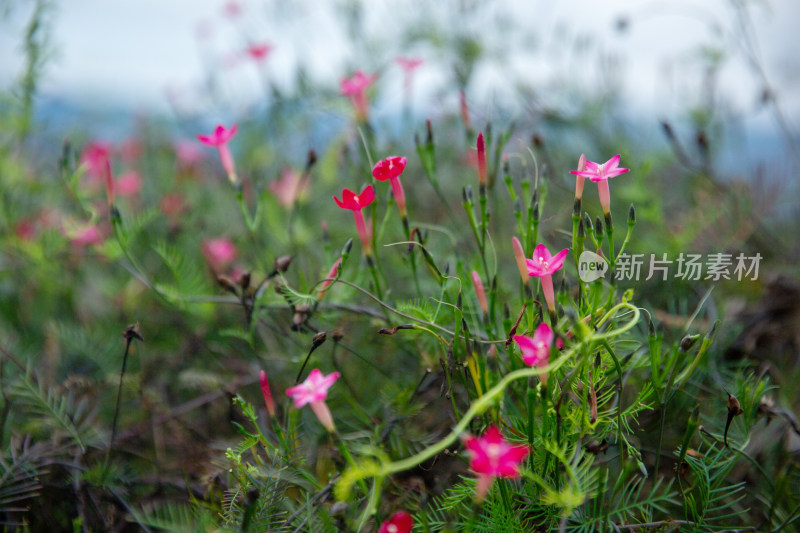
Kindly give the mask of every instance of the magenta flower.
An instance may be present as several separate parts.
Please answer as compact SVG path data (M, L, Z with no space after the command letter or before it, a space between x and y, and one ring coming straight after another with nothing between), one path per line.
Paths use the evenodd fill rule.
M96 142L91 142L84 146L80 158L80 163L86 166L87 177L89 178L90 182L97 183L105 179L105 171L106 165L110 158L111 150L111 145L107 143L94 141Z
M249 46L245 51L249 57L258 62L264 61L270 54L274 48L271 44L267 43L262 43L260 44L254 44Z
M414 523L413 517L408 513L404 511L397 511L390 518L382 523L377 533L410 533L413 527Z
M374 192L372 185L368 185L359 196L348 189L343 189L341 202L336 196L332 197L340 208L352 210L358 234L363 246L366 255L371 255L371 245L370 232L368 232L366 223L363 216L362 209L366 207L374 201Z
M264 370L261 370L259 376L259 380L262 393L268 413L273 419L275 416L275 406L274 401L268 381L266 373Z
M495 425L491 425L482 436L477 438L471 435L464 438L464 445L470 453L470 467L478 476L476 492L476 500L482 501L488 493L492 483L496 477L505 478L518 478L520 465L530 451L528 447L523 445L513 445L506 440Z
M350 97L352 103L356 113L356 118L362 122L366 122L368 115L368 101L367 90L372 83L377 79L377 73L369 76L359 70L350 78L342 80L340 86L341 95Z
M521 335L516 335L512 338L520 348L521 358L526 365L540 367L547 366L554 337L554 332L547 324L543 323L535 330L533 338ZM541 382L546 384L548 375L545 373L540 375Z
M202 251L206 259L214 272L221 272L232 262L236 259L238 253L236 247L230 240L224 238L208 239L202 243Z
M131 170L120 175L116 181L115 185L116 193L122 197L136 196L140 192L142 185L142 179L140 173L134 170Z
M208 146L216 147L218 151L222 165L229 179L233 185L237 185L238 183L234 162L227 143L237 134L237 124L233 124L232 128L228 129L219 124L211 135L206 135L198 134L197 139L202 143Z
M554 256L551 256L550 251L542 244L538 244L533 253L532 259L526 259L526 264L529 276L541 277L542 288L548 307L551 312L555 312L555 302L553 285L552 280L552 275L562 267L569 249L564 249Z
M406 219L406 201L403 187L400 178L406 166L407 159L403 157L394 156L378 162L372 170L373 177L380 181L384 181L389 180L395 200L402 218Z
M309 404L317 417L324 427L330 432L336 432L332 416L325 402L329 389L341 375L337 371L327 376L323 375L318 369L314 369L310 373L306 380L299 385L289 388L286 392L293 400L296 408L300 408Z
M410 99L413 80L414 71L423 64L423 60L418 58L408 58L400 56L396 58L395 61L404 71L404 92L406 100Z
M484 287L481 280L480 276L474 269L471 274L473 284L479 304L484 315L488 314L488 305Z
M104 239L104 237L98 226L91 224L86 224L72 229L66 232L69 239L73 246L78 247L85 247L91 245L98 245L102 243Z
M598 183L598 191L603 212L607 215L610 213L610 194L608 180L609 179L630 171L628 168L619 168L620 155L615 155L603 164L599 164L591 161L586 161L584 170L569 171L571 173L584 178L588 178L592 181Z

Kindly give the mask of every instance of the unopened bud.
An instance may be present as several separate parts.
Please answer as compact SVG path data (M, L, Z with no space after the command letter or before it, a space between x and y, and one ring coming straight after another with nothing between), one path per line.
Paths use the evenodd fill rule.
M688 352L700 337L699 333L694 335L687 335L683 337L680 343L680 349L684 352Z
M628 224L633 226L636 222L636 215L635 208L633 204L631 204L629 208L628 219Z
M287 271L292 261L292 256L280 256L274 260L274 269L282 273Z

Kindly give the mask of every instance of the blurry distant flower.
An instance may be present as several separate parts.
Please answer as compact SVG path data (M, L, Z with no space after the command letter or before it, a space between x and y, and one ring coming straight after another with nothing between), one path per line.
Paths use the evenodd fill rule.
M141 140L134 138L130 138L122 143L119 149L119 153L124 163L129 165L136 161L141 157L143 150Z
M231 18L235 18L239 16L243 12L242 6L240 3L234 0L228 0L223 7L223 11L225 15Z
M598 191L603 212L607 215L610 213L610 194L608 180L609 179L630 171L628 168L619 168L620 155L615 155L603 164L599 164L591 161L585 161L585 170L570 171L571 173L584 178L588 178L592 181L598 183Z
M37 232L36 220L32 219L23 219L14 226L14 233L20 240L31 241L35 239Z
M99 183L103 181L105 177L105 168L106 164L109 160L111 152L111 144L97 141L91 142L84 146L83 150L80 157L80 163L86 166L86 173L91 183Z
M389 519L383 522L379 528L378 533L410 533L413 527L414 523L413 517L408 513L404 511L398 511L392 515Z
M380 181L385 181L389 179L395 201L402 217L406 219L406 200L403 187L400 178L405 168L407 160L405 157L400 157L394 156L378 162L374 167L372 173L374 178Z
M469 113L469 110L465 93L462 89L459 93L459 100L460 112L462 123L467 131L471 132L473 129Z
M363 246L366 255L371 255L371 250L370 233L368 232L366 223L363 216L362 209L368 206L375 198L372 186L368 185L359 196L348 189L343 189L341 202L336 196L333 197L336 203L340 208L352 210L358 234Z
M170 194L167 194L163 196L159 204L161 210L168 218L173 219L178 217L186 208L186 206L183 197L179 194L174 193Z
M518 478L520 474L520 464L529 453L529 447L522 445L513 445L506 440L496 426L491 425L481 437L475 437L468 434L464 439L464 445L470 453L470 467L478 476L476 492L476 500L481 501L486 497L495 478Z
M66 230L66 235L74 246L81 247L103 243L104 238L99 228L93 224L85 224Z
M258 62L264 61L270 54L274 48L271 44L267 43L263 43L259 44L254 44L249 46L246 50L247 55L254 60Z
M337 371L327 376L323 375L318 369L314 369L310 373L306 380L302 383L294 387L289 388L286 392L293 400L296 408L300 408L309 404L317 417L324 427L330 432L335 432L335 425L330 411L325 403L329 389L341 375Z
M422 65L424 61L418 58L408 58L400 56L395 59L396 63L406 72L412 72Z
M269 385L266 373L264 370L261 370L259 376L259 381L266 407L271 418L275 416L275 407L274 402L271 391Z
M174 147L177 158L177 164L179 172L193 173L197 165L205 159L203 149L197 146L196 142L185 140L181 140L176 143Z
M222 272L232 261L236 259L238 253L236 247L230 240L223 238L205 240L202 244L202 251L211 268L216 272Z
M533 337L518 335L514 335L513 339L520 348L521 356L524 363L529 366L546 366L549 361L550 351L554 338L554 334L551 328L547 324L543 323L535 330ZM543 383L547 383L547 376L543 373L542 378Z
M124 197L135 196L140 192L142 185L142 180L140 174L134 170L121 174L116 181L115 185L116 193L120 196Z
M309 176L305 177L299 172L286 166L282 172L280 178L270 183L269 186L270 191L275 195L281 205L287 208L292 207L303 194L306 190L309 183Z
M213 146L217 148L221 162L229 179L234 186L238 185L238 178L236 174L234 162L227 143L236 135L237 129L237 124L233 124L230 130L221 125L217 126L211 135L206 135L198 134L197 139L202 143L209 146Z
M555 256L551 256L550 251L542 244L538 244L533 253L532 259L526 259L526 265L528 270L529 276L541 277L542 288L547 304L551 312L555 312L555 302L553 285L552 280L552 274L562 268L568 249L564 249L559 252Z
M367 90L377 78L377 73L369 76L359 70L350 78L342 80L340 86L341 94L350 98L356 113L356 116L359 121L365 122L368 117L368 109L369 103L368 101Z

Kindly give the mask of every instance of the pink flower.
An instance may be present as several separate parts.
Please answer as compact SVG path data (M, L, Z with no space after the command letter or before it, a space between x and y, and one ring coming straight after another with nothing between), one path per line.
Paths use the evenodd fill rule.
M130 138L122 143L119 149L119 153L124 163L131 164L140 158L142 154L142 144L140 140L135 138Z
M541 277L542 288L548 307L552 313L555 311L555 302L553 285L552 280L552 274L562 268L568 249L564 249L554 256L551 256L550 251L542 244L538 244L533 253L532 259L526 259L526 264L529 276Z
M225 15L232 19L238 17L242 12L242 7L240 3L234 0L228 0L223 7L223 11Z
M142 185L142 180L140 174L136 171L129 171L119 176L119 177L116 181L115 186L117 194L123 197L135 196L140 192Z
M478 476L476 494L476 499L481 502L488 493L492 483L496 477L505 478L518 478L520 474L519 470L520 464L529 453L529 447L522 445L513 445L506 440L495 425L491 425L481 437L476 437L469 435L464 438L464 445L470 453L470 467Z
M518 238L512 236L512 246L514 255L523 284L528 285L530 277L527 268L526 259L522 245Z
M219 124L211 135L206 135L198 134L197 139L202 143L208 146L213 146L217 148L222 165L229 179L233 185L238 185L238 178L236 174L234 162L227 143L237 134L237 124L233 124L232 128L228 129Z
M343 189L341 202L336 196L332 197L340 208L352 210L358 234L367 255L371 255L371 245L369 233L363 216L362 209L374 201L374 191L371 185L367 185L360 195L357 195L348 189Z
M281 205L287 208L291 208L308 186L309 178L290 168L287 167L282 170L281 177L274 181L270 182L269 187L270 191L274 194Z
M404 511L398 511L392 515L389 519L383 522L379 528L378 533L410 533L414 525L414 521L411 515Z
M412 72L424 63L423 59L417 58L408 58L400 56L395 59L395 62L406 72Z
M71 231L68 235L72 244L78 247L83 247L91 245L97 245L103 242L104 238L100 230L96 225L90 224L86 224Z
M299 385L289 388L286 392L293 400L296 408L300 408L309 404L323 426L330 432L335 432L335 427L332 416L325 402L329 389L341 375L337 371L327 376L323 375L318 369L314 369L310 373L306 380Z
M546 366L549 361L550 351L554 338L554 332L547 324L543 323L535 330L533 338L521 335L516 335L512 338L520 348L522 361L529 366ZM541 379L543 383L547 383L547 374L542 374Z
M377 79L377 74L368 76L359 70L350 78L342 80L340 86L341 95L350 97L351 101L356 112L356 118L360 121L366 121L368 117L368 104L367 90L372 83Z
M609 214L610 210L610 195L608 183L608 179L630 171L628 168L619 168L620 155L615 155L603 164L599 164L591 161L586 161L584 170L569 171L571 173L584 178L588 178L592 181L598 183L598 189L601 205L605 215Z
M177 193L171 193L163 196L159 204L161 210L168 218L173 219L179 216L186 208L186 206L183 197Z
M194 142L186 140L180 140L175 145L175 151L178 163L181 168L188 169L193 167L204 159L203 151Z
M481 186L486 186L487 172L486 151L484 138L482 133L479 133L477 140L477 162L479 178L479 182Z
M405 168L407 160L405 157L394 156L378 162L372 170L373 177L380 181L390 180L392 191L402 218L406 219L406 201L403 187L399 178Z
M480 276L474 269L471 274L473 284L479 304L484 315L488 314L488 305L484 287L481 280Z
M238 254L236 247L230 240L223 238L205 240L202 244L202 251L206 259L214 272L219 272L224 270L231 262L235 260Z
M275 407L274 402L271 391L269 385L266 373L264 370L261 370L259 376L259 380L266 407L270 417L275 417Z
M271 44L267 43L262 43L260 44L254 44L249 46L245 51L249 57L258 62L264 61L270 54L274 48Z
M97 183L105 179L105 169L111 153L111 145L108 143L95 141L84 146L80 158L80 163L86 165L87 172L87 176L92 183Z

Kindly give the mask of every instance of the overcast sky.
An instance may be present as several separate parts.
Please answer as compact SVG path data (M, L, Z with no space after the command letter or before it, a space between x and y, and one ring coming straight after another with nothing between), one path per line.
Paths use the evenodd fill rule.
M513 42L513 53L496 59L501 66L493 71L492 60L486 61L471 91L497 91L505 79L523 79L535 86L554 87L570 76L590 84L615 75L631 106L667 113L687 107L687 95L696 94L704 69L701 50L723 50L728 54L720 70L720 87L732 105L744 111L755 108L761 85L747 61L747 47L756 52L790 119L800 115L800 63L796 58L796 22L800 16L800 1L748 2L753 31L747 42L730 0L679 1L585 0L485 2L478 20L447 19L450 10L438 6L476 3L472 0L425 2L406 0L368 0L366 43L380 43L391 54L426 55L427 50L402 50L400 28L419 23L420 12L444 25L462 26L488 42L489 53L503 50L501 38ZM168 93L203 112L202 80L208 67L222 74L227 98L246 102L263 94L259 73L251 62L234 62L246 42L270 41L276 48L267 63L268 75L279 84L288 85L288 75L299 61L307 66L312 77L336 91L340 77L355 67L386 68L382 83L401 75L390 68L392 56L376 58L353 45L333 12L347 0L241 1L242 13L233 17L225 13L226 0L67 0L56 3L52 39L55 54L41 87L43 93L86 101L105 101L139 110L166 110ZM12 14L0 23L0 87L9 87L21 70L21 38L31 2L11 1ZM427 57L416 85L418 98L424 99L449 85L444 65ZM753 121L771 122L768 113L754 114ZM616 66L608 72L598 58L603 56ZM502 30L504 19L517 30L506 33ZM583 42L593 52L581 54L577 43ZM621 18L629 22L623 33L616 24Z

